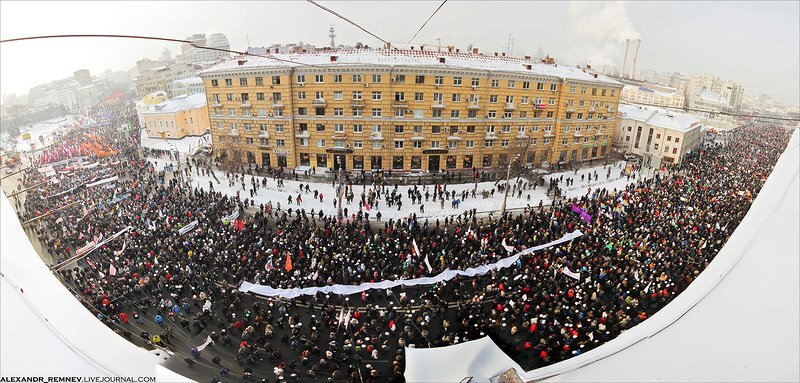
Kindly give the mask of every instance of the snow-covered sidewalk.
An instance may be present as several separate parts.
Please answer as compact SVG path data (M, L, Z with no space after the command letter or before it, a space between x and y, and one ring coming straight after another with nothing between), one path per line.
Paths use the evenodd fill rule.
M336 197L335 188L330 182L324 183L284 179L284 187L278 187L276 181L268 176L266 187L262 187L261 181L266 177L254 176L259 186L254 196L250 197L251 175L245 175L245 189L242 188L242 182L238 181L231 187L225 172L215 171L219 184L211 176L199 175L194 167L192 173L192 186L209 191L209 182L213 182L213 190L231 196L236 196L238 191L241 200L253 199L256 206L272 202L273 208L291 209L302 208L308 213L313 209L316 214L321 208L325 215L334 215L338 212L333 202ZM429 184L426 189L419 185L420 192L423 196L424 212L420 212L420 203L412 204L407 192L415 185L399 185L397 192L402 195L402 208L398 212L397 205L390 207L381 199L377 208L372 208L369 212L371 220L380 210L383 220L404 218L415 212L418 218L439 218L461 214L470 209L476 209L479 214L499 214L502 204L504 193L496 189L495 182L478 182L476 195L473 199L471 193L476 183L452 184L447 186L447 192L456 191L456 199L461 199L462 190L468 192L468 199L460 201L458 209L452 206L452 198L444 201L444 206L438 201L424 200L426 190L433 194L434 186ZM541 199L543 205L547 206L552 204L552 199L546 195L547 186L551 178L559 178L563 175L565 180L570 177L576 181L573 185L565 188L565 182L560 183L567 198L580 197L598 188L616 189L620 190L637 179L620 176L620 172L625 168L625 160L605 166L601 165L581 169L575 174L574 170L545 175L545 185L523 190L520 198L517 193L508 192L507 209L513 210L538 205ZM353 202L347 205L345 197L342 201L350 216L358 212L361 193L367 194L374 187L354 184L352 189L354 196ZM166 158L149 158L159 171L172 162ZM495 190L495 194L484 199L481 192ZM310 192L300 191L300 184L310 185ZM588 175L596 172L599 180L588 180ZM322 201L314 198L314 190L323 195ZM295 204L298 193L302 199L300 205ZM611 170L610 177L607 177L609 166ZM585 175L585 181L580 180L581 175ZM390 193L394 186L389 186Z

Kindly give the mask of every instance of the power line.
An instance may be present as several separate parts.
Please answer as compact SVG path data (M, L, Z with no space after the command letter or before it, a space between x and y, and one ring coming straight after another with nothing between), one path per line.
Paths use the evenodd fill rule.
M800 121L800 118L795 118L777 117L757 115L743 114L738 113L722 112L707 110L693 108L683 107L670 107L662 105L637 102L630 104L634 105L639 105L659 107L663 108L672 109L679 109L685 111L701 112L706 113L717 114L735 117L756 118L771 119L775 120L788 121Z
M366 33L374 37L384 43L387 47L391 47L391 43L381 38L352 21L347 18L328 8L317 3L313 0L306 0L310 3L338 17L356 27L360 29Z
M409 45L419 33L435 15L442 7L447 1L448 0L443 0L443 1L430 16L422 25L414 35L408 42Z
M191 41L155 36L129 35L110 34L65 34L61 35L49 35L31 36L1 40L0 43L5 43L43 39L68 38L82 38L86 37L95 38L119 38L138 39L162 41L184 43L200 49L204 49L237 54L241 56L250 56L263 58L305 66L318 67L314 65L286 59L278 58L268 54L262 55L228 49L205 46L197 44Z

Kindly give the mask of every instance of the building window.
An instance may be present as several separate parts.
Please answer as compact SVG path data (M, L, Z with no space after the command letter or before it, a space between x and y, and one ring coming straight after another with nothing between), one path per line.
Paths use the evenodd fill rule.
M397 74L399 75L396 75L394 81L397 83L405 83L405 75L401 74Z
M492 166L492 155L490 154L488 154L483 156L483 167L488 167Z
M225 79L225 83L226 87L231 87L232 85L232 79Z
M434 79L434 85L443 85L443 81L444 77L442 76L435 76Z
M353 116L356 117L362 116L362 110L359 108L353 108L352 111Z
M381 81L381 75L379 74L373 74L372 77L372 82L375 83L380 83Z
M265 94L260 92L261 93L256 93L257 99L257 101L264 101L265 99Z
M334 132L343 133L344 131L344 125L339 123L338 124L334 124Z
M212 79L211 82L212 87L218 87L218 80L216 79Z
M275 131L278 132L284 132L284 125L282 124L276 124L275 127Z
M496 111L489 111L488 114L488 118L496 118Z
M300 100L306 100L306 93L303 91L301 91L297 93L297 99Z
M457 144L458 142L454 140L452 140L448 142L448 148L451 149L455 149L457 148Z
M381 126L379 125L373 125L372 128L372 133L381 133Z
M420 92L415 92L415 101L424 101L424 93Z
M364 168L363 163L363 156L359 155L355 155L357 156L353 156L353 168L356 169L362 169Z
M334 108L334 116L343 116L343 108Z
M416 75L415 78L415 84L424 84L425 82L425 76L421 75Z
M508 88L515 88L515 81L513 80L508 80Z
M353 74L352 77L352 82L355 83L361 83L362 81L362 79L361 74Z
M247 86L248 82L247 83L247 78L241 78L239 79L240 81L240 86Z
M434 134L439 134L441 131L441 126L435 125L431 127L431 133Z
M404 131L404 126L400 125L396 125L394 128L394 132L397 133L403 133Z
M400 140L395 140L394 143L394 148L397 149L403 149L404 147L404 141Z
M373 108L372 111L372 117L381 117L382 115L382 110L379 108Z
M478 87L480 82L479 78L472 78L471 81L471 86L474 88Z
M460 116L460 111L458 110L451 110L451 118L459 118Z
M334 75L333 76L333 82L336 83L342 83L342 75L340 74L336 74Z
M423 145L422 146L422 141L413 141L412 147L415 149L421 149Z
M557 90L557 84L551 84L550 89L552 92L556 92Z
M279 147L285 147L285 140L281 139L277 139L276 142L276 146Z
M412 156L411 159L411 164L410 166L412 170L417 170L421 169L422 161L422 157L420 156Z
M462 77L458 76L453 78L453 85L456 86L461 86L462 84Z
M358 91L354 91L356 92L353 92L353 100L362 100L362 92Z
M403 168L403 163L404 157L402 156L393 156L392 167L395 170L402 170Z
M356 133L362 133L363 131L363 125L359 124L355 124L354 126L353 124L353 132Z
M280 76L272 76L271 79L272 84L275 85L280 85Z
M308 146L308 138L301 138L299 142L299 146L305 147Z
M381 92L372 92L372 100L377 101L381 100Z
M325 125L323 124L316 124L316 131L319 132L324 132L325 130Z
M432 111L432 118L441 118L442 116L442 111L439 109Z
M305 76L303 75L297 75L297 83L305 83Z
M268 139L265 138L261 138L260 141L260 146L268 146Z
M490 95L489 103L497 103L498 101L498 96L496 95Z
M372 149L374 150L378 150L382 149L382 145L381 142L377 141L373 141L372 144Z
M298 115L303 116L307 115L307 109L304 107L299 107L298 110Z
M353 143L353 147L356 149L362 149L363 147L363 141L359 141L361 140L357 141L354 141Z
M494 79L492 80L491 81L491 87L494 88L498 88L500 83L500 80Z
M315 115L318 116L324 116L325 114L325 108L315 108Z
M431 148L436 149L440 148L440 142L438 141L431 141Z
M465 142L465 147L469 149L474 148L474 141L472 140L468 140L466 141Z
M333 95L333 99L336 100L343 100L343 92L341 91L334 91Z

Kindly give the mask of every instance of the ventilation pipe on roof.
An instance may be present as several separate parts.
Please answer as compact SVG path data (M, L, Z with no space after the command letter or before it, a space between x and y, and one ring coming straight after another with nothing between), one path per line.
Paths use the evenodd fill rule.
M472 53L477 55L479 53L479 49L475 47L472 48Z
M639 39L635 42L637 43L634 49L633 58L630 74L630 79L635 79L635 71L638 54L639 46L640 48L641 39Z
M443 56L439 56L438 59L439 63L440 63L444 64L445 62L445 57Z
M502 52L502 57L506 57L506 53L504 52Z
M531 58L531 56L527 55L523 57L527 60L530 60Z
M336 62L338 58L339 57L335 55L331 55L330 57L330 61L332 62Z
M498 57L498 52L494 52L494 56L497 57Z
M247 61L248 60L238 60L238 65L240 66L244 65Z

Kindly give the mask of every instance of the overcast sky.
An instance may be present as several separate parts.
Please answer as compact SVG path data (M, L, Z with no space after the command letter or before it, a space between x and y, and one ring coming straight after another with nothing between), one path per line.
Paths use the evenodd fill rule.
M800 1L771 2L589 2L460 1L452 0L446 3L414 41L434 46L437 40L464 49L470 43L484 52L504 52L512 35L514 55L534 54L539 46L562 63L592 63L596 67L620 64L625 37L642 37L637 67L688 74L704 72L740 82L748 92L765 93L796 105L800 103ZM192 34L221 32L227 35L233 50L245 50L248 44L254 46L301 41L317 45L328 45L328 26L335 23L338 43L351 44L360 41L372 46L381 46L378 40L307 2L116 2L18 2L5 0L0 3L0 38L5 39L46 34L138 34L182 39ZM156 58L165 47L177 54L181 44L117 39L91 39L82 38L3 43L0 47L0 92L24 94L34 85L69 76L77 69L86 68L96 75L107 69L129 69L142 57ZM384 39L397 43L406 43L441 2L320 1L325 5L354 21Z

